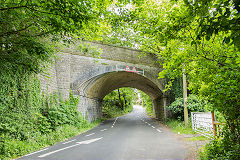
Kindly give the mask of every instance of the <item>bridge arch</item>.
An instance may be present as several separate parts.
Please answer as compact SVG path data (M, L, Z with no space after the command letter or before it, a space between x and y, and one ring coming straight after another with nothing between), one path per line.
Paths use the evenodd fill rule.
M146 93L152 99L153 109L155 117L161 120L166 120L166 113L165 109L167 100L162 91L160 87L155 83L151 79L150 73L146 72L144 73L144 69L137 68L138 72L125 71L120 68L124 68L120 66L104 66L108 69L104 70L104 68L96 69L101 72L91 71L95 73L95 77L91 72L87 73L93 76L87 80L76 80L72 83L71 88L74 94L80 96L79 111L83 113L87 113L87 117L89 121L91 121L97 118L101 117L102 113L101 107L103 98L109 93L114 90L118 88L127 87L135 88L140 90ZM135 66L130 66L130 68L135 68Z
M45 75L40 76L41 84L41 88L45 93L49 94L53 92L58 92L61 96L62 99L68 99L70 90L72 91L75 96L80 96L79 111L83 114L87 113L88 120L91 121L101 116L101 103L104 96L115 89L123 87L130 87L139 89L148 94L152 98L155 117L161 120L166 120L166 107L168 103L168 94L162 92L165 87L165 79L158 79L158 74L163 68L156 62L156 58L153 54L141 55L141 51L132 49L96 43L89 43L93 46L101 49L102 51L101 58L95 58L80 52L74 45L69 48L62 48L55 60L55 62L49 69L49 75L45 76ZM125 71L129 65L130 71ZM135 67L134 71L138 71L133 73L133 67Z

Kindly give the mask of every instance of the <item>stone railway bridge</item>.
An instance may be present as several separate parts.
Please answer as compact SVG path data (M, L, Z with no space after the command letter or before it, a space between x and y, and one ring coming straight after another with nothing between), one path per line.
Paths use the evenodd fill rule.
M44 93L59 92L64 99L69 98L69 91L72 90L74 96L79 96L80 100L78 110L83 114L87 114L88 121L92 121L102 116L101 107L101 102L106 95L117 88L126 87L132 87L143 91L151 97L153 105L154 116L161 120L165 120L167 115L166 112L166 108L168 101L168 96L162 92L164 88L165 80L163 79L158 79L158 74L163 68L158 64L154 63L155 57L149 54L140 58L139 57L140 51L136 50L97 43L88 43L92 46L99 47L102 51L101 58L97 59L79 52L75 47L66 48L62 49L55 61L55 62L50 68L48 76L44 75L40 76L42 90L48 90ZM127 70L129 66L130 71Z

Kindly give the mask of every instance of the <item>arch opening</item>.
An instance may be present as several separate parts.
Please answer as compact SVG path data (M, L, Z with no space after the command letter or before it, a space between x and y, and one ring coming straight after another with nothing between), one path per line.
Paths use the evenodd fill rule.
M140 91L134 88L126 87L122 87L124 88L119 88L111 92L104 97L102 103L102 114L103 118L111 118L118 117L125 114L132 112L134 108L134 105L140 105L141 100L140 97Z
M76 88L72 88L74 93L80 96L79 111L83 113L87 113L87 117L89 121L91 121L102 116L102 101L105 96L112 91L119 88L128 87L135 88L142 91L148 95L152 100L153 107L154 111L154 117L160 120L166 120L166 104L167 99L163 96L163 92L161 91L159 86L154 83L147 77L136 73L123 71L119 71L117 72L108 72L94 77L83 83Z

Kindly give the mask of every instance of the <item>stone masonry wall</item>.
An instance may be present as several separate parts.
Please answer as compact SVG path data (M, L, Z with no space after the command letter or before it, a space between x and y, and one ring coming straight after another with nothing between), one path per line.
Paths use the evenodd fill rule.
M41 85L42 90L46 93L56 92L60 92L63 99L67 99L69 96L70 88L76 96L80 96L79 111L90 121L102 116L101 109L101 99L98 99L98 97L90 97L84 93L80 93L79 90L73 90L75 89L79 89L79 87L91 78L95 76L103 74L109 72L116 72L116 67L114 66L120 65L124 66L128 65L135 66L139 68L144 69L145 76L152 80L158 87L162 90L164 86L164 80L158 80L157 77L160 70L159 66L156 66L151 63L151 58L143 60L144 65L141 64L141 60L139 60L136 50L128 50L125 48L119 48L97 44L99 46L103 49L103 58L99 59L95 59L91 57L88 57L80 55L76 55L72 50L66 49L66 51L71 53L63 53L59 54L54 63L50 68L48 74L40 75ZM121 51L123 56L121 58ZM130 56L125 56L128 54ZM132 58L132 63L130 62ZM161 101L161 105L163 104ZM155 112L158 113L158 111Z

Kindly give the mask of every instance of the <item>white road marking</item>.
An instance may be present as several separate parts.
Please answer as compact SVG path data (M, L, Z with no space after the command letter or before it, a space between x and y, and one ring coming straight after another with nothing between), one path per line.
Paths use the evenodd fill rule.
M100 138L92 139L80 142L75 142L78 144L73 145L63 148L50 152L39 156L37 157L43 158L41 157L45 157L54 153L56 153L66 149L70 148L83 144L89 144L99 140L103 138L103 137Z
M158 132L163 132L161 130L157 129Z
M148 124L148 122L144 122L147 124Z
M84 141L78 142L75 143L82 144L89 144L99 140L103 138L104 137L99 137L101 138L97 138Z
M62 143L62 144L66 144L74 141L77 139L73 139L73 140Z
M115 120L113 125L115 125L116 122L118 118L118 116Z
M95 134L96 133L92 133L85 136L86 137L87 137Z
M26 155L24 157L28 156L41 152L49 149L50 148L47 148L40 150Z
M113 128L118 118L119 117L117 117L114 122L111 128Z
M106 131L108 129L101 129L103 130L99 130L102 131Z
M153 125L152 128L155 128Z
M152 125L150 124L148 123L148 125Z

